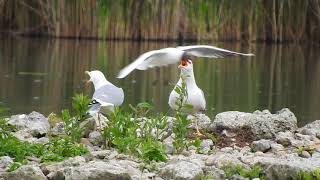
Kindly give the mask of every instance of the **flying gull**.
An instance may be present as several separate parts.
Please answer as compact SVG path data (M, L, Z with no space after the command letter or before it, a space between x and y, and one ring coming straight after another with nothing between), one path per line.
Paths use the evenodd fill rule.
M217 58L221 58L229 56L253 56L253 54L247 54L235 52L220 48L212 46L206 45L194 45L190 46L180 46L175 48L169 47L171 48L165 48L157 50L150 51L140 55L137 59L127 66L120 71L117 77L120 78L124 78L135 69L141 70L145 70L149 68L164 66L171 64L179 63L182 60L194 59L191 57L198 57Z

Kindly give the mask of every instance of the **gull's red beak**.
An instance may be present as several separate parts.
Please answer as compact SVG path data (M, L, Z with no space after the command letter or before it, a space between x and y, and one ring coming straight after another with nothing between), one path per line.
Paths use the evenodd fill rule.
M186 67L188 64L188 60L184 59L182 59L180 65L179 64L178 68Z

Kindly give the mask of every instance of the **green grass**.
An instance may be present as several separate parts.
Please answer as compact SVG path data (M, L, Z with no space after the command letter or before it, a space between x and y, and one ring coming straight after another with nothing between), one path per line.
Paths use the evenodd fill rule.
M27 142L22 142L15 137L11 134L15 129L7 123L7 121L3 119L0 119L0 156L9 156L14 159L14 163L9 167L8 171L12 171L18 168L22 165L27 163L27 157L34 157L38 158L43 162L62 161L67 158L85 154L89 152L84 146L77 143L77 142L81 136L81 130L78 124L86 118L86 112L88 103L90 102L86 96L80 95L76 95L73 99L73 105L76 116L71 117L69 111L62 111L62 119L64 120L66 127L66 131L68 136L59 137L55 138L50 138L49 143L43 144L34 144Z
M320 168L318 169L317 169L311 172L308 172L300 171L296 177L293 179L298 180L320 180Z
M226 175L226 178L230 179L233 175L241 175L239 176L251 179L256 178L260 178L261 180L266 179L266 178L262 171L260 166L256 165L251 168L251 170L246 170L243 166L239 165L227 164L229 165L227 165L221 168L224 170L224 171Z

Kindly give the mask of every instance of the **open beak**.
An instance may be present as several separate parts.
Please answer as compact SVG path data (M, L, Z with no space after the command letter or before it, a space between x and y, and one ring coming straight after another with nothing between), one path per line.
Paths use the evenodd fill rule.
M179 66L177 67L181 69L182 68L188 65L188 64L187 60L182 59Z

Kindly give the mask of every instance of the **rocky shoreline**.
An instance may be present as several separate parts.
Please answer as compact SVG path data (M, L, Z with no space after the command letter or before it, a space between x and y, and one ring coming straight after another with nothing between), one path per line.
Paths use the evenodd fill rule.
M211 134L215 134L218 139L217 145L210 140L205 138L201 140L200 151L191 146L180 154L173 154L172 135L163 140L169 157L167 162L153 162L149 168L140 160L124 154L119 153L114 149L101 149L102 139L101 135L97 129L101 124L97 124L93 117L84 123L92 124L84 133L81 142L89 149L89 153L83 156L77 156L61 162L51 163L40 163L37 158L29 158L27 164L12 172L7 172L8 167L13 163L13 159L8 156L0 156L0 178L5 180L26 179L75 179L79 180L96 179L177 179L195 180L200 179L227 179L226 166L238 166L248 171L256 166L260 166L266 179L293 179L298 177L301 172L313 172L320 169L320 119L299 128L297 126L297 120L295 116L290 110L285 108L273 115L267 110L250 113L231 111L219 113L212 120L204 114L198 117L199 125L202 130ZM19 140L43 144L48 142L48 133L63 133L63 125L59 123L53 123L41 114L33 111L28 115L15 115L7 119L10 124L15 126L18 131L13 133ZM228 179L250 179L237 175L233 175Z

